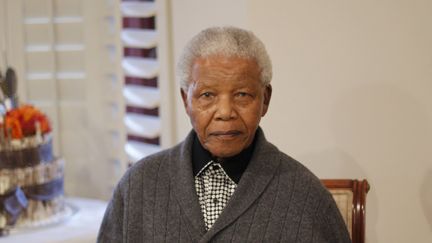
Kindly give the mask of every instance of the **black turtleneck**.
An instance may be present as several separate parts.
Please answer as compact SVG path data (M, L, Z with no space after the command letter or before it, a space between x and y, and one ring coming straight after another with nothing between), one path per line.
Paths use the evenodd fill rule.
M193 173L195 177L205 165L212 160L220 163L224 170L233 181L238 184L243 173L246 169L252 156L254 150L255 142L255 138L251 145L236 155L231 157L221 159L219 158L217 159L208 151L202 146L199 140L197 135L195 134L193 145L192 154Z

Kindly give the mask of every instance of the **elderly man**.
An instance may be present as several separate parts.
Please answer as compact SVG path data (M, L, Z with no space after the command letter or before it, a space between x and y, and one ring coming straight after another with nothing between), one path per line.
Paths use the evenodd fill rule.
M105 215L98 237L98 242L283 242L350 242L349 235L333 199L317 178L301 164L280 151L266 139L258 123L268 110L272 91L270 84L272 73L270 60L262 42L250 32L232 27L206 29L193 38L188 44L180 60L181 96L193 129L182 143L172 148L145 158L130 168L117 187Z

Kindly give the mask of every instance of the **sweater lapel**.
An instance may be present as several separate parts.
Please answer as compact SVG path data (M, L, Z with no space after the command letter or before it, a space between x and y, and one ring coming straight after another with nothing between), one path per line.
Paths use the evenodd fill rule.
M192 131L187 137L184 142L174 149L172 151L170 155L170 160L175 166L171 167L172 186L174 187L174 193L182 210L182 216L189 222L192 227L186 226L186 227L194 241L198 241L206 232L204 221L200 206L196 192L192 167L191 154L194 134Z
M236 220L241 215L252 205L254 201L258 199L274 176L280 163L280 159L278 156L278 148L267 142L261 129L259 128L256 134L257 138L257 142L253 156L248 167L242 176L237 188L221 214L215 223L210 229L201 241L202 242L207 242L220 231Z

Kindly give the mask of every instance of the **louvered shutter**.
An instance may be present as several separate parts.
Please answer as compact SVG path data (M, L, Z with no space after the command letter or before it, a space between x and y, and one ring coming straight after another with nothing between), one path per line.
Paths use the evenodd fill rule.
M173 130L171 105L172 77L169 66L169 35L167 19L166 0L139 1L100 0L96 1L74 0L0 0L0 44L1 50L0 65L3 71L7 64L15 68L19 78L19 95L22 101L34 104L47 113L52 120L56 155L60 155L66 158L66 170L65 185L68 195L110 198L113 189L129 164L164 147L172 146Z
M18 72L19 82L19 95L22 101L33 104L47 113L53 123L55 154L66 158L65 188L68 195L108 198L112 193L112 189L126 168L124 148L126 133L123 122L124 112L123 113L124 101L121 91L123 87L121 63L120 12L120 3L112 0L102 1L67 0L2 0L1 5L5 11L2 20L3 32L6 37L2 42L8 59L1 64L13 66Z
M160 150L161 124L159 114L160 100L159 77L160 69L158 59L158 33L156 29L156 6L154 1L124 1L121 4L121 10L123 21L123 29L121 35L124 48L124 57L122 62L123 72L125 76L125 86L123 92L127 108L127 112L124 120L127 131L127 142L125 148L130 164L131 163Z

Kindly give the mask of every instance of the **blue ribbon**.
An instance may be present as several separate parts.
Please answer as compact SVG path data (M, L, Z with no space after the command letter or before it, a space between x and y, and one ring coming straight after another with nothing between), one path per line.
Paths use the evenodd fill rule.
M9 216L8 220L8 224L9 224L13 225L16 221L21 213L28 205L28 201L24 193L20 187L15 187L8 193L6 197L3 201L3 205L4 209Z
M7 225L14 225L16 221L20 215L28 206L28 199L40 201L46 201L51 200L60 195L64 193L63 188L63 177L44 184L32 186L24 187L16 187L12 189L4 195L0 197L0 205L7 214L8 216Z

